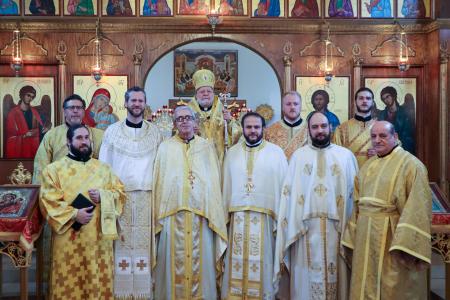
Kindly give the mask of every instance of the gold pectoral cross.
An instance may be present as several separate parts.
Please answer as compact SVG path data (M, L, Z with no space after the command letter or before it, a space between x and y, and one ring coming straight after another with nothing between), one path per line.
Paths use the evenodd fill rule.
M192 190L193 188L193 186L195 177L192 172L193 171L189 171L189 174L188 179L191 185Z
M246 187L247 196L251 191L252 193L253 187L254 189L254 184L252 183L252 179L250 178L248 178L248 182L245 185L245 189Z

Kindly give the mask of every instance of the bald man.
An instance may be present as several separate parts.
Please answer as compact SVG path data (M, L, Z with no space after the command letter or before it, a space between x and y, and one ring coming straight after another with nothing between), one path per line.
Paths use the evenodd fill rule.
M427 282L425 269L431 264L431 238L430 234L431 216L431 195L426 168L417 158L399 146L398 137L393 125L386 121L376 121L371 130L371 141L377 155L371 158L364 164L355 180L354 207L352 216L348 224L342 240L342 245L346 247L352 255L352 273L350 295L350 299L427 299Z

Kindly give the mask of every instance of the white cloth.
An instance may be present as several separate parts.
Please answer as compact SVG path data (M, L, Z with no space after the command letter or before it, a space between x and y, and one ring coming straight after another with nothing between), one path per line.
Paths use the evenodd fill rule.
M289 167L283 187L278 223L274 275L277 281L281 273L280 265L283 261L290 273L290 299L340 299L344 300L348 291L348 282L346 266L340 254L340 237L352 209L353 185L355 176L357 172L357 161L353 154L345 148L332 144L324 149L320 149L307 145L297 150L291 158Z
M281 188L288 165L287 160L282 149L276 145L264 140L259 146L251 148L242 142L230 148L225 157L223 193L230 217L228 247L225 259L225 268L221 295L222 299L245 299L249 298L262 299L275 299L273 284L273 264L276 224Z
M152 299L151 253L152 245L152 222L151 195L153 166L157 150L162 138L158 128L145 120L140 128L133 128L126 125L126 120L111 125L106 129L99 155L100 160L110 165L115 173L123 181L128 199L125 205L123 214L119 220L121 230L120 239L114 242L115 269L114 282L114 292L116 297L143 299Z

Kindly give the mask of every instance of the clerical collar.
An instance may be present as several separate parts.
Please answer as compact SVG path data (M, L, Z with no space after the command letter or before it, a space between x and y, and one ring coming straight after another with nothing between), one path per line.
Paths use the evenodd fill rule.
M126 120L126 124L128 127L135 128L142 128L143 122L143 120L138 123L133 123L127 119Z
M68 157L73 160L81 162L86 162L90 160L91 158L92 157L83 158L72 155L74 154L68 153L67 156Z
M295 127L301 124L303 120L302 120L301 116L298 120L293 123L290 122L284 118L283 117L283 121L287 126L291 127Z
M372 118L372 116L370 115L366 117L363 117L359 115L355 114L354 118L359 121L363 122L367 122L371 120Z
M206 112L211 110L212 108L212 104L211 106L206 108L207 107L202 107L199 103L200 110Z
M381 155L376 155L380 158L383 158L387 156L393 152L394 150L395 149L400 145L399 144L395 145L387 154L380 156Z
M188 144L195 138L195 133L191 138L186 140L187 139L184 139L179 136L178 136L183 143Z
M327 144L323 145L318 145L314 143L312 143L312 147L313 146L316 148L321 149L328 148L326 147L330 146L331 143L330 140Z
M263 139L260 139L259 141L253 144L249 144L246 140L245 142L247 147L252 148L254 148L260 145L263 141Z

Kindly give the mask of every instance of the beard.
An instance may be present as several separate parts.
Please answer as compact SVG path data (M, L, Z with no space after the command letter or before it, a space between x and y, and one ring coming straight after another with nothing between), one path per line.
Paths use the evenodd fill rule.
M82 161L86 161L90 158L92 153L92 149L90 145L86 145L87 149L83 150L78 150L80 149L76 148L71 144L69 145L70 151L75 157L76 157L82 160Z
M142 116L144 113L144 109L141 109L139 113L135 113L133 110L133 108L129 107L127 107L127 109L128 113L132 115L132 116L136 118Z
M258 135L256 140L252 141L251 139L250 141L250 136L248 136L244 134L244 137L247 143L251 145L255 144L259 142L260 142L263 137L263 134Z
M330 134L326 134L326 135L323 139L319 139L311 136L311 141L313 145L319 148L323 148L329 145L330 143Z
M371 111L373 108L373 106L370 107L366 109L362 109L358 106L356 106L357 111L360 113L366 114L367 113L371 112Z

